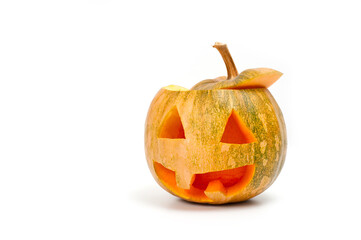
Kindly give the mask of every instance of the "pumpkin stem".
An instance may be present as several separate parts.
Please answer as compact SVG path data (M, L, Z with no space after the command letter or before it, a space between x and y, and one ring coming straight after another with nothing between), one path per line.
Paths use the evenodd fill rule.
M238 72L236 67L234 63L230 53L228 49L226 44L222 44L222 43L217 42L212 46L217 49L221 55L225 63L227 70L227 75L228 73L227 80L232 79L237 76L238 76Z

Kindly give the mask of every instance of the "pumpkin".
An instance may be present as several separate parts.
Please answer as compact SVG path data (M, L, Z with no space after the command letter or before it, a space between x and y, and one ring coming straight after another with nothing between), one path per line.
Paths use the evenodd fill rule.
M285 161L286 147L286 133L284 120L280 109L275 100L267 88L283 74L275 70L267 68L248 69L239 75L226 45L217 42L214 46L220 52L226 65L228 76L201 81L189 90L185 88L173 85L161 88L151 103L146 120L145 133L145 152L149 168L156 181L166 190L172 194L188 201L201 203L218 204L245 201L263 192L273 183L279 174Z

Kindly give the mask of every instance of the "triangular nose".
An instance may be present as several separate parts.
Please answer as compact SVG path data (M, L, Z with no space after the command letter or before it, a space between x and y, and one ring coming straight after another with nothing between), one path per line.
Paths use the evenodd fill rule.
M234 109L233 108L230 116L226 124L224 132L222 137L221 142L225 143L236 144L245 144L249 143L256 142L256 139L253 134L244 123L241 119L240 117Z
M185 137L183 125L181 121L177 107L173 107L170 111L166 116L163 121L160 132L158 136L160 138L181 139L185 139Z

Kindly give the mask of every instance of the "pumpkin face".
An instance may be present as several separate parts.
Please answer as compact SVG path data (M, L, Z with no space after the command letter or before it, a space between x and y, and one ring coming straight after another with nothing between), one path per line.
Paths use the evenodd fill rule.
M286 148L286 137L284 121L280 110L276 102L266 87L238 89L213 89L212 84L219 86L222 80L210 81L206 80L205 84L198 84L191 90L173 86L162 88L155 97L150 106L146 122L145 137L145 148L148 165L154 177L159 184L170 193L189 201L214 204L243 201L251 198L261 193L271 185L278 175L284 163Z

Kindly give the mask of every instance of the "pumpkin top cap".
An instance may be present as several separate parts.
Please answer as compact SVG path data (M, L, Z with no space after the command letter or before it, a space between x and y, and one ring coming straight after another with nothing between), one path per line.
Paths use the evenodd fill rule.
M217 49L221 55L225 63L227 69L228 77L220 77L213 79L207 79L200 82L194 86L189 90L205 90L228 89L235 89L258 88L267 88L270 86L282 76L282 73L273 69L267 68L260 68L250 69L243 71L239 75L230 53L226 44L217 42L212 46Z

